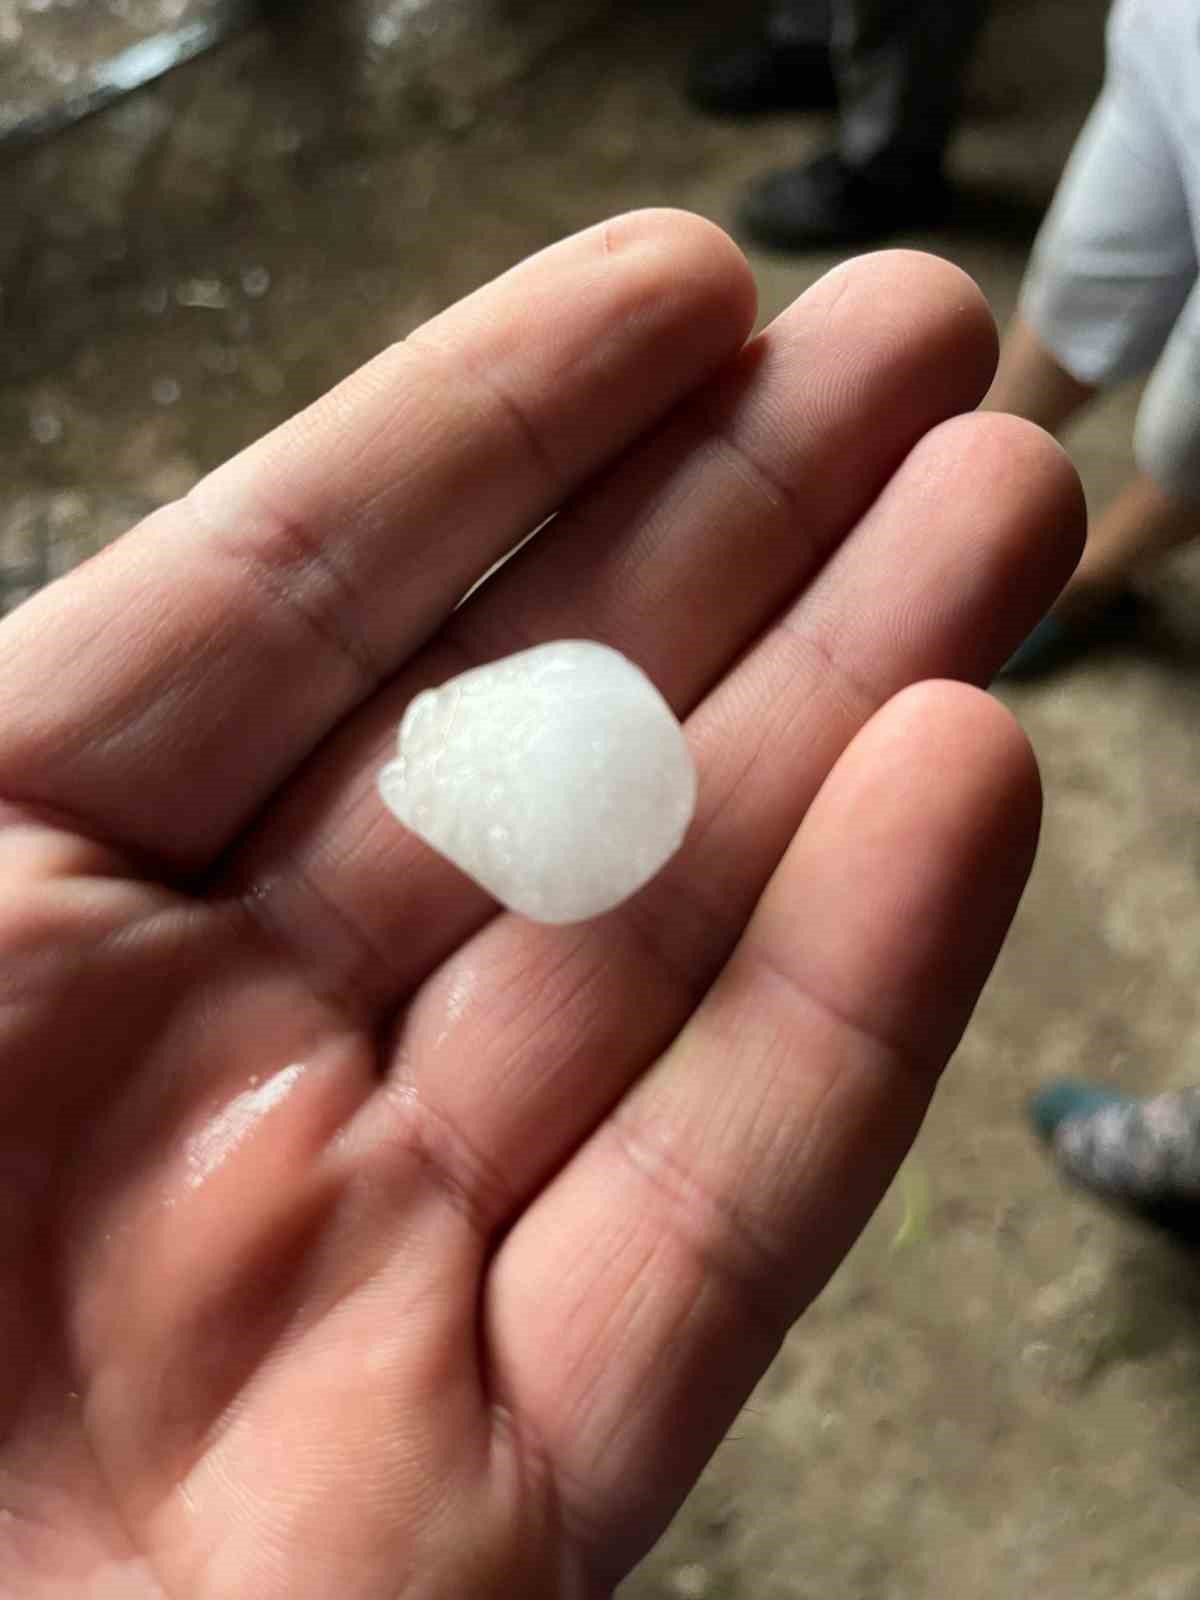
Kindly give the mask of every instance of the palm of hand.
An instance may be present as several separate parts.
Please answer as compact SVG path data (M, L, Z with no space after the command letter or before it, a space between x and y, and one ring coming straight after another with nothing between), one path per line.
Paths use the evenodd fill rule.
M936 673L986 677L1034 617L1074 552L1044 539L1047 525L1078 526L1077 491L1047 442L1002 418L940 423L978 398L990 353L985 315L949 267L909 256L880 257L820 286L741 356L750 310L744 267L705 225L664 216L628 219L532 261L357 377L336 399L240 460L0 629L0 790L5 796L0 1178L10 1221L0 1260L0 1586L31 1597L604 1595L657 1534L788 1328L852 1240L901 1156L1007 926L1036 834L1036 784L1025 748L999 707L959 684L895 693ZM655 884L611 916L574 930L536 928L504 914L382 815L372 784L403 706L419 686L538 638L601 636L639 659L683 713L701 766L701 812L684 851ZM526 528L566 501L558 520L461 610L454 600ZM103 624L133 599L129 647L106 651Z
M15 988L37 997L21 1019L20 1036L62 1040L58 1054L23 1057L58 1093L24 1093L32 1113L10 1123L6 1177L14 1215L28 1219L6 1260L5 1493L16 1569L46 1576L46 1592L106 1595L319 1593L344 1572L367 1594L394 1592L431 1570L465 1594L486 1575L508 1582L551 1551L518 1545L531 1531L519 1481L504 1482L503 1441L489 1438L474 1320L484 1244L474 1217L444 1190L415 1118L370 1098L381 1056L371 1032L324 999L234 899L210 906L115 877L106 853L57 833L20 827L8 839L28 857L29 877L10 869L15 915L9 967ZM427 1512L397 1541L393 1506Z

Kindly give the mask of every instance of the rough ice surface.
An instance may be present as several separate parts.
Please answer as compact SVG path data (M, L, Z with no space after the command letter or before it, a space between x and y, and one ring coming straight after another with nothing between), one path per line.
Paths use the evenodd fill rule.
M563 641L539 646L468 672L413 699L399 728L399 755L380 772L379 792L397 818L509 908L539 922L570 923L598 916L624 901L657 873L681 844L695 806L696 770L681 727L663 697L641 670L615 650L592 641Z

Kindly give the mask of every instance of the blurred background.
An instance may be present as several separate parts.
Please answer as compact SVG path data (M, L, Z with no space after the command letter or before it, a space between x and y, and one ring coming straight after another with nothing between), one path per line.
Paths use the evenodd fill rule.
M696 0L295 0L267 8L233 0L0 0L0 591L8 608L443 306L548 241L617 211L647 203L686 206L733 227L739 191L763 169L804 159L830 136L822 115L772 115L749 123L701 117L682 93L693 50L729 22L730 6ZM1098 651L1059 678L1001 691L1034 738L1047 784L1047 822L1036 876L996 975L909 1166L860 1245L789 1343L665 1540L622 1591L625 1600L1080 1600L1200 1600L1194 1514L1200 1495L1200 1281L1169 1245L1064 1188L1023 1120L1027 1092L1063 1072L1146 1093L1199 1081L1197 975L1200 964L1200 570L1191 551L1164 568L1136 645ZM1105 0L1006 0L995 7L970 74L951 165L960 200L946 226L901 240L957 260L981 283L1002 325L1010 316L1034 231L1102 76ZM1137 390L1107 397L1067 440L1095 503L1127 475ZM752 253L765 320L844 253Z

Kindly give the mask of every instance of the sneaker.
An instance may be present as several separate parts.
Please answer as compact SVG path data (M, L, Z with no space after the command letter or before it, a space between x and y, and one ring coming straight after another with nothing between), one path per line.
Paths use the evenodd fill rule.
M1192 1246L1200 1242L1200 1089L1192 1088L1167 1093L1148 1100L1131 1099L1109 1089L1067 1080L1052 1084L1035 1095L1030 1105L1030 1117L1064 1177L1118 1208Z
M702 52L693 61L686 83L687 98L697 109L716 116L747 116L781 110L831 110L838 102L828 46L814 41L776 42L764 32L739 44L725 44Z
M750 188L739 211L740 224L754 241L773 248L794 250L831 248L870 242L902 229L934 225L944 220L950 205L950 188L941 172L914 174L902 183L886 182L847 165L833 150L807 164L770 173Z

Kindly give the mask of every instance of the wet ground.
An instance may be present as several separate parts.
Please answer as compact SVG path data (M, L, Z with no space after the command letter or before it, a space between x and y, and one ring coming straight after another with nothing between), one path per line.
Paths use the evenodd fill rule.
M1021 1122L1024 1094L1047 1075L1080 1071L1145 1092L1198 1078L1200 927L1200 626L1200 567L1185 557L1153 585L1151 618L1137 648L1101 656L1049 686L1004 691L1040 751L1049 796L1043 853L1012 939L901 1185L785 1350L665 1541L622 1591L627 1600L1080 1600L1200 1600L1194 1509L1200 1496L1200 1278L1163 1245L1061 1190ZM621 208L660 201L694 208L729 224L739 184L760 169L817 148L822 120L778 117L749 128L703 122L677 91L688 48L715 6L567 0L299 0L148 90L35 147L0 146L1 446L0 575L8 603L117 532L445 303L548 240ZM1012 308L1031 231L1098 81L1104 0L1016 0L999 7L976 71L956 160L964 201L950 229L908 240L954 257L980 280L1002 321ZM0 132L80 93L97 63L162 28L176 31L218 16L218 0L0 0ZM1127 471L1135 394L1108 400L1070 440L1096 505ZM768 316L832 262L754 258Z

